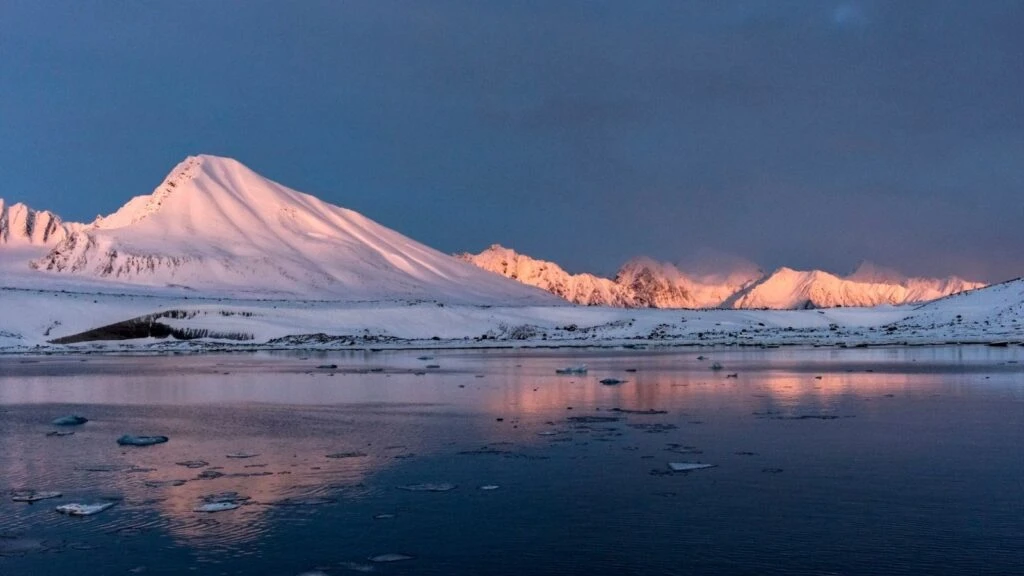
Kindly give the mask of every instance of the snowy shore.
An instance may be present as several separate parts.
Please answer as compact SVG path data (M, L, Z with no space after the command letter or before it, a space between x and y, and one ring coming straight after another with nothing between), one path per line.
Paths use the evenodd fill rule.
M914 306L801 310L679 310L562 306L479 306L446 304L433 301L315 301L206 298L143 292L117 294L83 291L52 291L10 287L0 289L0 353L103 351L321 349L680 346L850 346L964 344L1024 344L1024 281L1020 279Z

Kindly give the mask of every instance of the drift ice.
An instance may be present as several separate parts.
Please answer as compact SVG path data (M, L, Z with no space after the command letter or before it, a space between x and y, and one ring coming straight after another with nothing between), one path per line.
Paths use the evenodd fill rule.
M107 502L103 503L89 504L74 503L57 506L55 511L72 516L89 516L97 514L106 510L114 506L114 502Z
M157 444L166 443L169 439L165 436L138 436L126 434L117 439L117 444L124 446L148 446Z

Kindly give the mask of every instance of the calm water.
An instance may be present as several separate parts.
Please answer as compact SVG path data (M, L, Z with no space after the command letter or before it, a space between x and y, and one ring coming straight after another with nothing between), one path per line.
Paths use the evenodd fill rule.
M417 360L422 352L333 354L0 358L0 575L195 574L297 575L312 569L334 574L750 574L1024 574L1024 381L1024 348L950 348L640 352L436 352L433 360ZM228 491L248 497L238 509L212 514L192 511L209 495ZM73 519L54 512L58 503L117 501L116 506L95 516ZM114 440L124 433L169 435L169 443L145 448L120 448ZM52 419L73 412L91 419L69 436L49 437ZM8 490L60 490L64 497L29 505L10 501ZM684 474L668 474L668 462L705 462L718 467ZM452 482L449 492L405 491L399 485ZM591 368L588 376L557 376L554 369L583 361ZM414 558L392 563L372 563L368 557L392 553ZM663 414L614 413L613 409L667 411ZM597 383L607 376L628 380L613 387ZM580 422L572 417L619 418L611 422ZM711 360L725 365L720 373L709 370ZM365 456L327 458L343 451ZM227 458L240 451L258 456Z

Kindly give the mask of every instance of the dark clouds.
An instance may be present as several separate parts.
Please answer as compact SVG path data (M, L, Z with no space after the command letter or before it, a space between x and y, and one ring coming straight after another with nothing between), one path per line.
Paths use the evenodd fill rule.
M182 3L150 5L3 3L0 9L0 164L6 187L0 193L83 219L115 208L131 195L148 192L181 156L199 151L234 156L274 179L360 211L444 251L476 250L496 241L576 269L608 272L637 253L675 262L704 247L742 255L768 268L784 265L847 271L863 258L918 274L958 273L995 281L1024 273L1024 34L1024 4L1019 2L738 0L733 2L422 2Z

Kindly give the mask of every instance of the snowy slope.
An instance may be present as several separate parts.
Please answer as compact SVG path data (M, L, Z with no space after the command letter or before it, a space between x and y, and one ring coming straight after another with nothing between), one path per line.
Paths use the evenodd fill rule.
M783 267L752 287L736 299L732 306L736 308L762 308L777 309L822 308L841 306L868 307L884 304L897 305L926 301L964 290L977 288L983 284L967 282L959 278L937 279L909 279L874 282L842 278L820 270L808 271L799 271Z
M756 269L742 269L726 274L700 276L687 274L671 264L660 263L648 258L637 258L624 264L614 280L583 274L571 275L554 263L540 260L494 245L479 254L464 254L459 257L484 269L548 291L577 304L626 307L681 308L748 308L787 309L889 305L919 303L984 285L953 277L942 279L910 278L864 264L851 276L844 278L822 271L798 271L783 267L766 276Z
M234 160L206 155L186 158L151 195L135 197L118 211L68 235L45 256L33 262L35 269L58 275L155 287L181 286L201 292L255 297L286 296L348 300L423 299L467 303L558 303L548 294L487 273L414 241L355 212L329 204L266 179Z
M636 307L633 294L612 280L597 277L590 274L570 274L554 263L531 258L517 253L513 250L495 244L479 254L461 254L456 257L483 269L522 283L542 289L575 304L624 307Z
M431 302L358 302L175 297L52 290L0 288L0 353L38 353L52 350L193 349L339 348L356 349L441 347L446 348L528 346L732 346L801 345L853 347L875 345L971 343L1006 344L1015 348L1024 341L1024 280L1013 281L918 306L845 307L814 310L679 310L568 306L509 306L437 305ZM148 322L181 331L186 339L155 338L153 334L110 330L133 323ZM97 341L82 337L101 328L104 336Z
M956 276L941 278L908 277L894 270L877 266L870 262L862 262L853 273L845 277L846 280L858 282L877 284L896 284L906 289L905 302L921 302L933 300L952 294L984 287L984 283L972 282Z
M909 317L901 322L902 325L928 329L947 327L952 330L964 333L988 336L990 340L1001 335L1012 341L1024 341L1024 277L993 285L983 288L949 296L927 303L915 309Z

